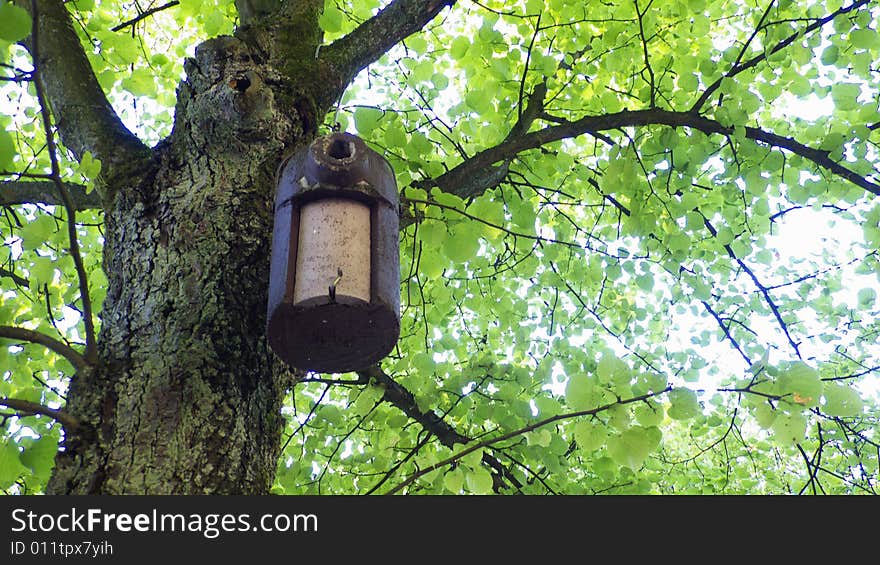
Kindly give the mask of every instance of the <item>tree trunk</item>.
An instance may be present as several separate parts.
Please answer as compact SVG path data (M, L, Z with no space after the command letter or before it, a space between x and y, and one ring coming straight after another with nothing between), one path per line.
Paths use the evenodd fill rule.
M208 39L184 65L188 78L179 86L173 133L151 150L125 128L100 87L65 4L60 0L16 0L37 23L25 44L34 60L47 132L54 125L66 148L79 160L88 152L103 163L99 182L105 217L103 266L109 281L97 344L87 326L87 346L71 382L64 410L78 425L67 430L46 492L77 494L250 494L267 493L273 483L284 422L280 412L284 397L295 377L270 351L264 338L276 171L286 155L312 141L321 120L357 73L407 36L418 31L454 0L395 0L345 36L325 46L319 21L324 0L235 0L240 19L234 35Z
M78 373L68 396L67 412L90 424L91 432L68 436L48 488L50 493L251 494L267 493L273 481L284 422L280 410L284 395L292 383L291 374L273 357L264 340L275 171L285 152L312 139L317 116L296 109L315 107L289 94L276 94L269 85L277 73L254 57L246 44L230 36L206 41L186 66L188 80L179 88L174 133L154 150L154 168L118 193L106 218L104 267L109 281L99 342L101 366Z

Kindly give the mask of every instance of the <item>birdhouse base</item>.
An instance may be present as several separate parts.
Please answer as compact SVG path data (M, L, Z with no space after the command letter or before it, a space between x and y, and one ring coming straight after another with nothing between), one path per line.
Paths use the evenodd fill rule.
M281 303L270 318L268 335L271 347L282 360L294 367L306 367L314 372L335 373L364 369L384 358L393 348L399 333L399 323L395 314L388 306L376 306L357 298L338 296L336 302L330 303L323 297L310 300L296 306Z

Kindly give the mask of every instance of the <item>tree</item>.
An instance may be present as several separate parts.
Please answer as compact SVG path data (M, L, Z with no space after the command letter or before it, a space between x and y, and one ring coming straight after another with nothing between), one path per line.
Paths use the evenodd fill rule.
M747 492L876 493L878 476L877 373L880 146L878 5L867 0L663 1L496 0L186 0L148 4L108 0L17 0L0 5L5 102L0 141L4 243L0 305L0 401L4 428L0 480L7 492L88 493L612 493ZM266 345L265 324L275 173L283 158L339 123L389 158L401 191L402 332L396 350L378 365L345 376L304 373L281 364ZM823 239L793 252L780 251L780 237L805 218Z

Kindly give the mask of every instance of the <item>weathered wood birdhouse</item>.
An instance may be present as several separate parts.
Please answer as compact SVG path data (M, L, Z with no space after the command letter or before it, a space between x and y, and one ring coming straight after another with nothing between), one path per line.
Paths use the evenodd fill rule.
M269 344L278 356L292 367L319 372L344 372L363 369L385 357L394 347L399 336L399 201L394 173L387 160L354 135L337 132L315 139L311 145L295 154L283 165L277 187L270 274L267 332Z

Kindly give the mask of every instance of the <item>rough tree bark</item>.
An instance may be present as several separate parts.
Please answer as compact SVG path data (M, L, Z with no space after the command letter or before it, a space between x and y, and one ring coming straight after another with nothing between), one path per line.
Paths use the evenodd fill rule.
M47 489L50 493L266 494L274 479L284 421L279 408L295 377L272 355L264 339L275 172L286 153L312 141L325 114L357 72L454 2L397 0L350 36L318 51L322 38L318 20L324 0L304 0L275 3L240 1L242 24L234 35L207 40L185 64L187 78L179 87L173 133L154 148L146 148L120 123L95 80L61 0L21 2L35 16L37 41L27 41L63 142L77 157L89 151L103 162L101 192L106 213L104 267L109 281L96 358L72 378L65 412L82 424L68 432Z

